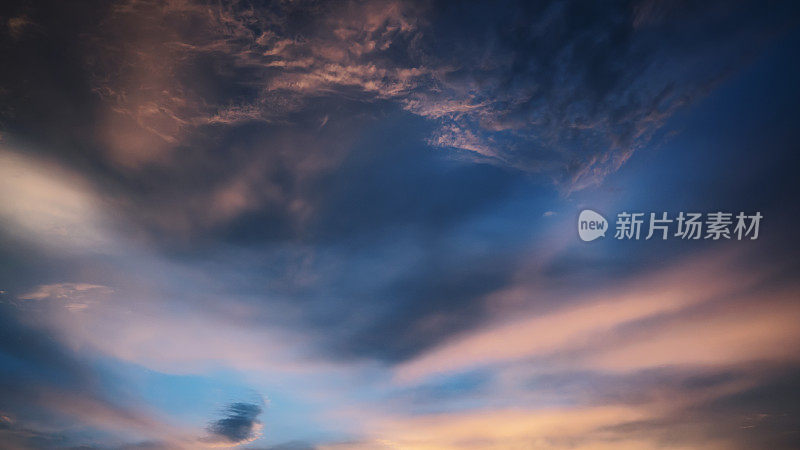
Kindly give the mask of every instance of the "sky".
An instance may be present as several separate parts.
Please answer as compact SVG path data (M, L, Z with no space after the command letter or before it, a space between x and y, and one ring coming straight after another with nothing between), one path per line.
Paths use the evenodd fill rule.
M228 447L248 449L792 449L800 447L800 245L797 240L800 136L800 5L791 1L529 1L469 2L384 0L354 1L9 1L0 4L0 449L194 449ZM618 239L614 235L622 211L663 214L731 212L762 215L757 239L681 239L671 227L668 239ZM586 243L578 236L578 214L589 208L608 220L606 236Z

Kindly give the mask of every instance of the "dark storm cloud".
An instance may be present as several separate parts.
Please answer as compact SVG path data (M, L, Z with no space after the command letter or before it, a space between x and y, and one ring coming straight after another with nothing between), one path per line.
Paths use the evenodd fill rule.
M258 417L262 413L262 409L259 405L248 403L240 402L229 405L225 411L225 417L211 423L208 427L208 432L212 435L210 440L233 444L236 444L249 441L258 436L258 431L260 424Z

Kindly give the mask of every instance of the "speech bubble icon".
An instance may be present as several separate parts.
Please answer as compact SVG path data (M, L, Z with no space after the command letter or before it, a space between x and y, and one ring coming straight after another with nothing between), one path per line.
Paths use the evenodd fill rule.
M592 210L586 209L579 214L578 223L578 230L579 236L582 240L587 242L592 241L600 237L604 237L608 227L608 223L604 217L598 213Z

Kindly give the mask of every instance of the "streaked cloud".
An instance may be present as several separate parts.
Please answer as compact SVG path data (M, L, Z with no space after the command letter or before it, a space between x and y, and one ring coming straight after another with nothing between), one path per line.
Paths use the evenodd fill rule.
M609 339L609 351L613 352L618 344L612 339L618 328L666 315L675 314L694 305L725 296L734 295L757 281L756 275L720 276L726 269L718 263L710 263L702 260L679 264L676 268L633 282L631 286L593 293L586 297L567 302L567 306L544 313L533 313L528 317L504 318L500 325L487 325L485 329L454 337L448 342L399 366L396 373L400 380L411 380L441 372L470 369L483 364L497 364L571 352L604 338ZM504 295L542 295L535 291L526 293L517 289L508 289ZM490 301L501 304L506 303L496 295ZM710 284L711 279L725 280ZM623 358L627 361L639 360Z
M629 1L611 4L585 1L473 3L378 0L264 2L183 0L70 3L43 0L5 3L0 10L0 53L8 70L0 71L0 401L0 441L12 448L319 448L788 449L797 447L800 364L796 269L795 211L785 207L800 194L794 171L798 88L794 57L800 13L795 3ZM764 227L757 241L603 240L584 244L575 235L575 214L585 207L608 213L621 209L763 211Z

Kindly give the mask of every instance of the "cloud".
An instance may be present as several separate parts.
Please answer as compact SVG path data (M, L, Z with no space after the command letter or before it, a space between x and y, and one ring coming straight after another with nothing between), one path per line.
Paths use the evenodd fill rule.
M33 291L22 295L18 298L25 300L39 300L51 298L54 299L69 299L73 300L82 298L88 295L99 294L107 294L114 291L105 286L85 283L58 283L60 284L43 285L39 286Z
M453 5L397 1L283 2L255 7L246 2L130 1L79 6L54 3L29 17L47 33L28 34L3 51L13 70L3 71L3 120L11 133L56 144L23 153L20 147L0 153L0 205L4 261L14 272L1 280L20 302L3 304L21 324L2 327L4 372L0 411L33 412L19 419L19 431L60 428L96 433L129 434L158 448L243 444L259 435L261 405L236 402L204 429L208 415L200 414L189 433L168 424L191 413L161 414L106 388L137 389L90 364L121 366L130 376L222 377L280 393L285 403L269 424L288 436L265 436L265 445L290 439L338 443L339 448L551 447L556 448L731 447L729 438L704 435L717 424L736 429L736 417L719 418L700 406L725 401L770 382L776 371L797 362L797 310L790 291L765 291L763 267L750 272L724 264L747 256L678 260L675 267L639 278L641 267L659 267L663 258L644 242L638 249L581 248L580 255L560 254L574 242L574 225L548 211L529 181L531 171L571 192L598 182L638 151L657 144L668 119L741 65L769 28L784 23L745 6L651 1L609 5L569 1L542 7L530 2ZM780 417L770 404L737 408L750 426L768 424L753 411ZM670 441L670 427L686 432L686 440ZM443 155L492 165L453 162Z
M397 366L395 374L402 383L442 373L465 371L479 367L558 357L548 365L560 364L557 358L564 358L564 364L592 369L612 369L630 370L672 364L701 364L705 357L711 365L765 357L781 359L788 355L767 352L778 341L789 341L794 334L788 326L770 327L777 317L793 318L798 311L778 298L778 303L784 305L777 315L764 310L760 321L750 314L727 312L708 324L709 315L681 319L679 313L721 297L738 295L765 275L746 274L722 276L726 269L717 262L708 264L706 259L699 259L635 281L629 286L583 295L582 299L546 313L534 313L527 317L516 313L513 319L503 316L499 325L488 324L481 328L450 337L448 341ZM640 323L649 324L635 340L617 339L617 333L626 327L634 327ZM672 326L655 326L653 319L678 314ZM703 338L696 338L701 329ZM511 295L521 295L512 289Z
M574 408L531 410L518 409L492 410L401 418L387 418L374 421L375 439L359 445L345 445L341 448L383 448L380 444L388 448L419 449L498 448L550 448L555 449L648 448L647 442L637 441L614 440L606 443L587 438L594 431L608 425L643 420L652 416L643 408L616 406L606 406L593 408Z
M224 418L213 421L207 428L211 435L209 441L235 445L252 441L259 437L261 426L258 416L262 413L262 409L259 405L241 402L229 405L226 409Z
M609 5L572 1L540 6L508 1L502 9L479 4L444 12L408 1L377 0L324 4L304 2L279 3L268 8L254 8L239 2L209 5L191 1L154 2L130 1L111 8L98 27L90 32L86 48L93 87L104 111L97 133L111 160L126 169L175 164L179 149L192 147L197 136L211 132L214 126L233 127L252 122L291 124L321 98L366 104L388 101L436 125L428 145L465 151L477 160L544 174L568 192L597 183L624 163L634 152L657 142L657 134L674 112L700 98L745 61L782 21L777 15L756 14L746 1L723 12L716 2L693 7L642 1Z
M366 434L373 437L355 442L321 444L320 449L473 449L496 448L521 449L530 448L599 450L606 449L714 449L723 450L757 448L774 443L776 448L792 449L792 438L786 435L776 438L767 431L748 434L739 429L740 423L731 423L712 416L711 411L703 408L685 410L672 408L668 404L650 403L627 405L609 403L602 406L583 406L531 409L522 407L510 409L484 409L475 411L417 415L410 417L384 417L371 420Z
M65 147L82 149L81 158L96 159L98 164L69 163L91 168L109 187L107 194L120 214L152 234L165 230L188 240L208 230L225 232L256 217L269 223L269 236L298 235L316 218L323 186L348 155L359 135L393 111L413 117L415 145L436 147L437 153L537 173L566 192L593 185L621 166L636 151L659 143L659 132L674 112L700 98L726 74L735 70L784 19L778 14L748 12L748 2L721 9L716 2L694 7L647 2L607 5L571 1L545 6L510 1L500 9L478 4L460 9L395 0L333 2L281 2L265 7L252 7L247 2L129 1L78 10L52 4L47 15L33 9L29 16L46 31L7 56L16 70L3 75L3 103L13 110L6 131L46 142L46 153ZM51 59L37 45L44 39L58 39L80 58ZM10 88L29 81L38 87L27 97ZM55 73L70 73L69 77L47 78ZM54 20L63 15L77 20Z
M92 186L82 177L49 160L30 157L10 150L4 145L0 150L0 195L9 200L0 203L0 217L8 224L7 231L40 246L55 249L75 251L109 251L115 247L108 232L100 197L95 194Z
M97 301L114 292L112 289L105 286L85 283L59 283L61 284L42 285L36 288L35 290L17 297L23 300L43 300L48 299L63 302L63 306L68 310L72 312L78 312L84 310Z
M694 102L715 86L720 79L743 64L743 57L757 48L770 33L769 18L753 17L753 9L742 4L722 13L715 3L692 9L680 3L646 2L619 3L614 5L573 1L532 5L511 2L497 10L477 4L432 22L441 54L436 54L436 89L421 88L406 105L410 111L438 121L441 125L430 144L475 152L477 159L546 174L567 191L593 185L621 166L636 151L657 143L656 134L676 111ZM720 35L709 30L727 30ZM672 20L656 20L665 15Z
M797 378L797 365L782 367L759 361L739 366L667 368L663 367L627 374L606 374L590 371L540 373L520 379L518 384L510 385L502 367L495 372L495 386L449 400L439 397L429 399L432 409L425 409L416 400L410 413L404 409L407 393L400 393L376 411L359 411L345 416L364 424L363 441L324 444L320 448L421 448L527 448L578 449L648 448L683 449L705 448L726 449L773 448L789 449L796 445L796 434L787 431L797 426L796 407L792 402L798 393L797 386L789 387Z
M26 33L30 32L32 30L38 30L39 28L36 23L32 22L30 18L24 14L6 19L6 25L8 32L14 40L18 40L24 37Z
M0 356L5 362L0 381L0 439L19 448L50 448L88 442L86 432L102 430L109 442L121 442L132 436L145 436L165 442L172 448L190 447L191 435L185 430L174 425L134 399L117 391L112 394L103 383L113 380L104 377L83 353L53 338L51 334L27 320L18 309L6 304L0 304ZM79 428L85 433L75 432Z
M100 128L100 138L107 145L111 159L123 167L136 168L151 164L169 164L177 148L189 143L193 133L208 125L238 125L249 122L284 123L316 97L341 94L351 87L370 95L368 99L396 97L409 90L423 73L422 69L393 64L381 57L397 39L409 39L417 29L409 5L394 1L334 4L282 3L269 8L253 8L237 2L207 6L197 2L176 2L159 3L131 1L116 6L93 33L89 50L95 55L89 70L93 75L94 91L100 96L107 111ZM288 26L299 14L305 19L295 24L302 32ZM198 84L192 77L203 77L207 83Z
M627 371L671 365L721 366L754 361L796 361L798 348L790 343L800 339L800 333L794 325L800 316L800 308L790 304L786 295L782 294L776 298L764 297L758 307L742 307L736 312L724 310L702 315L698 317L682 318L652 329L640 341L630 340L610 348L605 348L586 358L585 364L598 370Z

